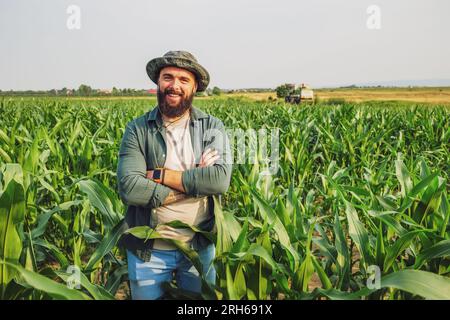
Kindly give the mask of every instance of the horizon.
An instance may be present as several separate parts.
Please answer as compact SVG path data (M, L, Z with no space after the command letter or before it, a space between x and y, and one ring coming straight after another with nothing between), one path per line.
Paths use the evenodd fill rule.
M333 86L311 87L315 90L332 89L339 89L352 88L356 89L375 88L391 88L395 89L396 88L400 89L405 88L450 88L450 80L448 80L448 84L438 85L431 84L429 85L424 84L414 85L415 84L410 85L406 84L402 85L378 84L379 83L365 84L354 84L337 86ZM94 90L110 90L112 91L114 87L119 90L131 89L137 91L144 91L155 90L157 86L145 88L141 88L119 87L115 86L108 88L98 88L90 86L88 83L83 83L76 87L67 87L57 88L37 89L38 90L30 89L16 90L8 89L1 89L0 87L0 92L4 93L7 92L24 92L26 91L39 92L65 89L70 90L77 90L81 85L85 85L89 86ZM223 91L230 91L253 90L263 90L272 91L276 90L276 87L254 87L232 88L223 88L217 87ZM208 86L207 90L212 90L213 87ZM287 84L285 83L281 83L280 85Z

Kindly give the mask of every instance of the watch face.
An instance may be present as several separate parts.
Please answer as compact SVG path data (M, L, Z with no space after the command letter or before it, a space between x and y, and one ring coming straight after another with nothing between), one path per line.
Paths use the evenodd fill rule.
M153 173L153 178L154 180L162 178L161 177L161 170L157 169L158 170L154 170Z

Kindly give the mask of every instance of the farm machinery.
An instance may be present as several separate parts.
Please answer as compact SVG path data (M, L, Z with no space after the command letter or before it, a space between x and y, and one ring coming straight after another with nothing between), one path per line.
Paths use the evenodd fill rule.
M306 85L304 84L299 85L291 84L287 84L289 90L287 95L285 97L285 102L288 103L293 103L298 104L302 102L314 102L314 94L313 90Z

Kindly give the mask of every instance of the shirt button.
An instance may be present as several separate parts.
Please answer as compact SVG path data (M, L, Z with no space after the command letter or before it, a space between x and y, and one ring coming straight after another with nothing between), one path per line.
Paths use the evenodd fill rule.
M167 155L163 154L163 158L164 157Z

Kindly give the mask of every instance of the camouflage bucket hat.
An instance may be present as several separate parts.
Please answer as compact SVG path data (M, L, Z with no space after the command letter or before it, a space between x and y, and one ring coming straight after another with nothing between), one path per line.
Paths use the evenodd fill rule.
M209 74L206 69L199 64L194 56L190 53L186 51L170 51L163 55L165 56L153 59L147 63L146 70L148 75L153 82L157 85L159 74L161 69L165 67L172 66L182 68L192 72L195 74L197 82L197 92L204 91L207 87L209 83Z

